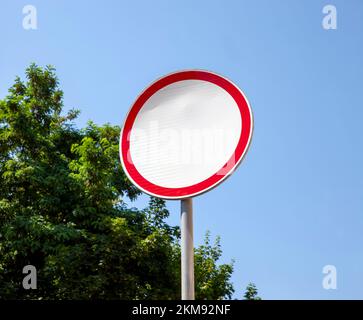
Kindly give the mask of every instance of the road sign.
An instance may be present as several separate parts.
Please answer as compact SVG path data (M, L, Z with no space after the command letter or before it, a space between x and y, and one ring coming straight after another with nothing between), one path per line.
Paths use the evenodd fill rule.
M242 91L230 81L223 77L207 71L188 70L173 73L159 79L144 90L132 106L126 118L120 137L120 157L125 173L136 186L148 194L167 199L181 199L181 296L183 300L194 300L194 260L193 237L193 214L192 197L207 191L219 184L234 171L246 153L252 137L253 123L252 112L248 102Z
M141 190L151 195L166 199L181 199L193 197L207 191L216 186L232 173L241 161L247 150L251 140L253 128L253 120L251 108L243 92L229 80L212 72L196 70L188 70L173 73L160 78L144 90L136 100L130 109L121 132L120 145L120 158L125 172L131 181Z

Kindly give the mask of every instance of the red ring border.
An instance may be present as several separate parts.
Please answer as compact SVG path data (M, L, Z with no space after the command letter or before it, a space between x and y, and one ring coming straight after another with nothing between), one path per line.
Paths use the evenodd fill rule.
M121 131L120 144L120 157L123 168L126 174L133 183L141 190L151 195L166 199L179 199L186 198L198 195L214 187L220 183L233 172L242 159L249 146L252 135L253 120L252 116L252 112L248 102L241 90L230 81L214 73L202 70L187 70L177 72L164 76L146 88L136 100L130 109ZM219 86L228 92L236 102L240 111L242 122L242 128L240 138L234 152L231 157L220 170L208 178L196 184L190 186L178 188L168 188L156 185L144 178L137 170L132 162L131 155L128 156L130 145L129 137L135 120L138 113L149 98L159 90L173 83L185 80L202 80L207 81ZM221 172L229 162L233 160L235 164L228 172L221 174Z

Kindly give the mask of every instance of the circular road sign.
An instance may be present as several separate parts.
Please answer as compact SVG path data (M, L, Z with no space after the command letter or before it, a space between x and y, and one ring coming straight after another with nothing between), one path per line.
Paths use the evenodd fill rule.
M197 70L187 70L173 73L160 78L144 90L136 100L130 109L123 126L120 139L120 157L123 168L129 179L141 190L151 195L166 199L181 199L195 196L207 191L216 186L232 173L241 161L247 151L251 140L253 128L253 117L249 103L243 92L229 80L212 72Z

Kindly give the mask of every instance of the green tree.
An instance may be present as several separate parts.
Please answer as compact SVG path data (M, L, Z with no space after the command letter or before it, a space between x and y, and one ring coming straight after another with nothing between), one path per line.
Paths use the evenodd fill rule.
M26 71L26 82L17 77L6 98L0 101L0 298L14 299L180 299L180 261L179 228L166 224L165 219L170 215L163 200L152 197L146 209L131 208L125 204L125 199L135 200L141 192L131 184L122 170L118 157L119 127L110 125L98 126L91 122L83 129L77 129L73 123L79 112L72 110L63 116L63 95L53 68L49 66L43 69L33 64ZM195 250L196 272L196 298L201 299L213 299L230 298L234 291L229 279L233 270L232 264L217 265L222 252L218 239L212 246L208 234L204 244ZM22 286L22 268L29 263L37 268L38 290L24 290Z
M261 299L258 295L258 291L256 285L253 283L249 283L246 288L246 291L244 295L244 299L247 300L261 300Z
M216 239L214 245L211 244L210 239L210 234L208 231L205 237L204 244L195 249L195 276L199 284L196 288L196 295L198 298L210 300L215 299L231 298L234 291L232 284L228 281L233 271L233 262L230 264L224 264L217 266L215 261L218 261L222 254L219 236Z

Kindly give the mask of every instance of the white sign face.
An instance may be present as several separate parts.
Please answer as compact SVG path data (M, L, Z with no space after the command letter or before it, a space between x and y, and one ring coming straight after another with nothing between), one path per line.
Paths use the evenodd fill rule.
M232 83L228 80L215 74L204 71L182 71L164 77L155 82L142 93L132 107L128 115L121 133L120 150L121 162L126 173L132 182L142 190L152 195L168 199L178 199L195 196L215 186L225 179L235 168L241 160L247 149L251 139L252 131L252 115L250 107L243 93Z

